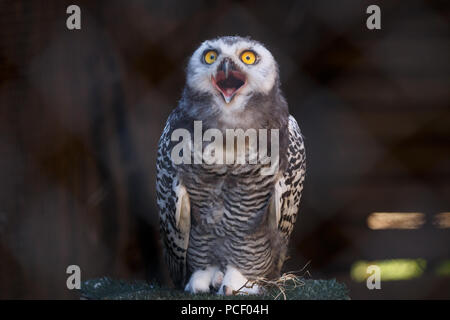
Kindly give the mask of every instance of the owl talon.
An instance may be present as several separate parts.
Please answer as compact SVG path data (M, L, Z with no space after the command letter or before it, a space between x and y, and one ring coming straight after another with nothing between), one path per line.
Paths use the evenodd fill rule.
M212 281L212 287L216 290L218 290L223 282L224 274L222 271L218 270L214 273L214 275Z
M233 267L229 266L226 271L223 279L222 284L218 292L219 295L224 295L228 296L233 295L256 295L261 294L261 287L253 283L241 274L238 270Z
M223 272L219 271L217 267L209 267L203 270L198 270L193 273L189 281L185 287L185 291L186 291L192 294L201 293L206 293L210 292L210 285L219 287L221 282L220 274L222 274L222 280L223 278ZM220 283L217 282L220 280Z

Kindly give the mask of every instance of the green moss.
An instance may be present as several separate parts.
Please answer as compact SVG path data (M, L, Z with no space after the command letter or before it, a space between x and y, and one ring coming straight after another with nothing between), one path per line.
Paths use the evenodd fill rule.
M271 289L265 296L247 296L243 295L228 297L221 296L213 294L200 294L192 295L180 290L161 287L142 281L133 281L115 280L105 277L102 278L89 280L82 284L81 293L82 297L87 299L122 300L221 300L240 299L238 300L253 299L273 299L278 295L276 299L284 299L283 295L279 295L278 289ZM308 279L302 281L302 285L296 286L287 284L285 288L286 299L291 300L349 300L348 289L344 284L338 282L334 279L330 280L316 280Z

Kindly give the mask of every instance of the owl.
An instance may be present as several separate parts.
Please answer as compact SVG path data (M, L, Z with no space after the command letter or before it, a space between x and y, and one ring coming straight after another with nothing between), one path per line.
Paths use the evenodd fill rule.
M226 295L237 294L261 294L264 289L252 282L261 277L278 278L287 255L288 242L297 216L306 171L304 143L298 124L289 113L287 103L281 92L278 66L272 54L259 42L246 37L226 36L203 42L190 57L186 71L186 83L179 103L169 116L158 144L156 185L160 222L160 230L165 260L172 279L175 285L191 293L210 292ZM206 150L210 151L208 158Z

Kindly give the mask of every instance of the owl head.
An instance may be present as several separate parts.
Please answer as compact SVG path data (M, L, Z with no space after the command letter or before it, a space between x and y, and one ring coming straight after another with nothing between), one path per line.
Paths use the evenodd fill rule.
M187 85L192 89L198 92L210 94L215 102L227 109L230 109L242 107L249 98L256 94L268 94L278 82L278 66L271 53L259 42L246 38L235 36L228 36L204 41L191 57L188 64L187 73Z

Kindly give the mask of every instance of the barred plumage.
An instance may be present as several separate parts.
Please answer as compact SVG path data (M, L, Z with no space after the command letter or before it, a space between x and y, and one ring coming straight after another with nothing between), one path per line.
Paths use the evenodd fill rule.
M287 105L279 88L278 68L270 53L257 41L236 37L225 37L206 42L194 53L189 64L187 84L178 107L170 115L159 142L157 162L157 201L160 212L160 227L166 261L174 283L192 292L209 291L209 286L221 285L219 292L227 293L227 287L235 287L239 277L251 279L262 276L275 277L279 274L286 255L287 246L297 215L305 174L305 152L302 136L296 121L288 112ZM193 134L193 124L197 119L203 122L203 132L214 127L224 134L227 129L279 129L279 170L270 176L261 173L268 165L259 163L253 164L205 164L175 164L170 155L175 143L170 139L174 130L182 128ZM239 88L237 97L232 96L230 101L221 97L228 92L216 86L206 87L199 75L208 71L200 62L198 56L208 48L212 48L234 65L235 71L246 75L244 89ZM228 47L233 47L232 51L253 50L261 61L261 65L246 69L238 64L232 53L227 53ZM217 73L224 67L218 64L212 71ZM266 76L258 78L261 71ZM250 90L251 81L256 82ZM203 147L209 144L203 141Z

